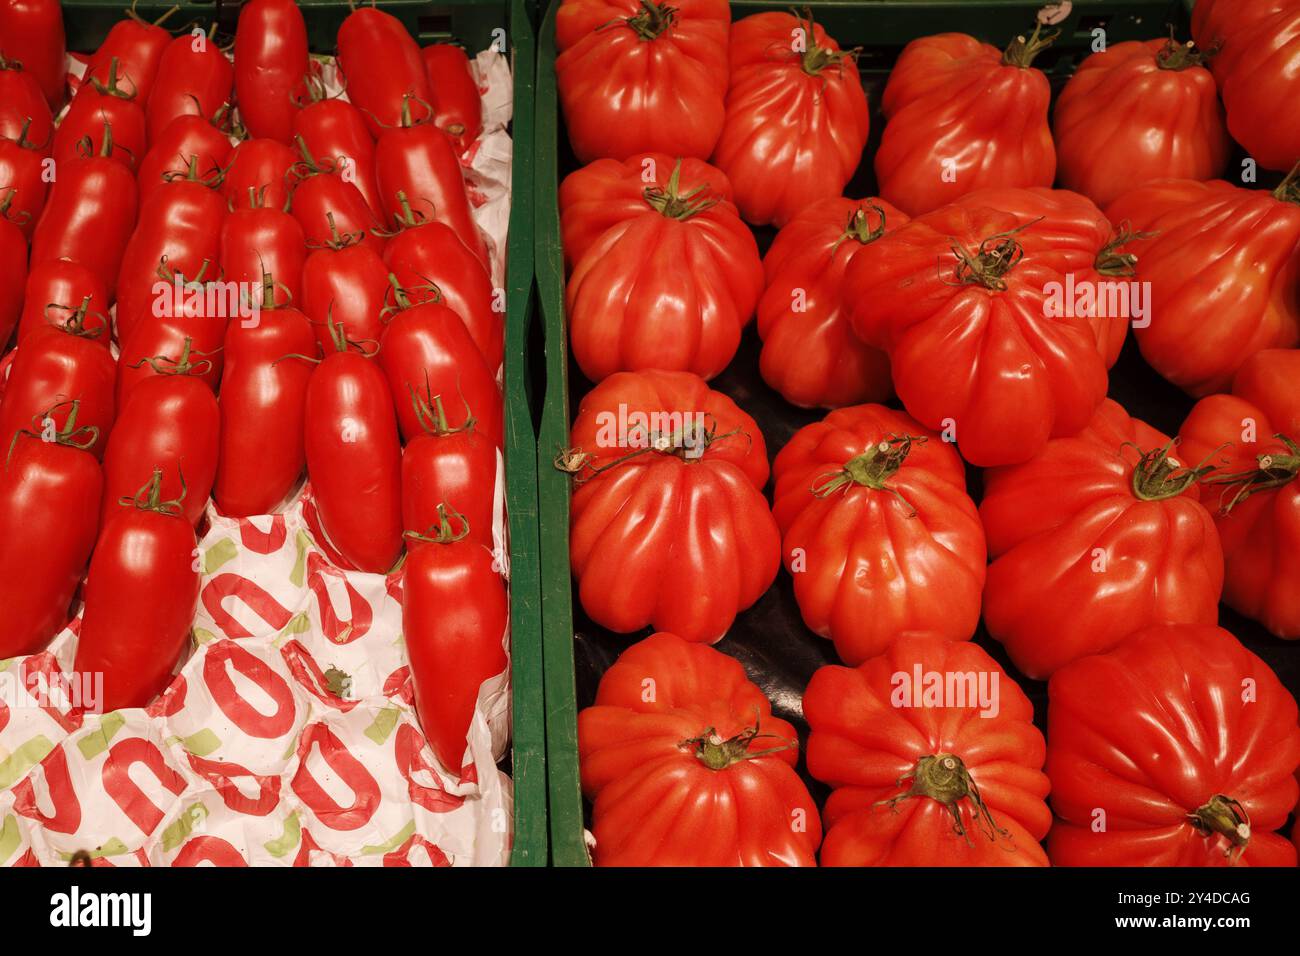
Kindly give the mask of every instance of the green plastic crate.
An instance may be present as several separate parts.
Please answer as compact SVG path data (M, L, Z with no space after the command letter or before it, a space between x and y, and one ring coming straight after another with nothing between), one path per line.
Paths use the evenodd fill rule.
M538 464L547 727L547 754L552 862L562 866L590 865L584 837L577 746L573 595L569 567L569 477L552 466L555 455L567 445L570 420L567 333L564 305L564 274L557 201L558 182L569 169L560 169L560 157L566 154L555 79L555 3L551 5L539 30L537 93L538 119L534 171L536 195L536 263L538 292L545 339L546 388L538 437ZM812 8L816 19L844 47L861 47L860 68L866 79L882 80L900 48L912 39L941 32L966 32L999 46L1030 27L1042 0L815 0L797 6ZM1070 15L1059 27L1062 33L1040 65L1049 73L1066 74L1089 49L1096 28L1104 28L1109 43L1162 35L1167 21L1178 22L1191 5L1184 0L1076 0ZM788 10L790 5L762 0L732 0L733 20L766 10Z
M398 17L423 45L444 40L457 40L472 52L499 40L512 58L515 77L514 93L512 201L509 227L505 343L505 448L511 565L512 681L512 770L515 816L511 864L518 867L547 865L546 787L536 482L536 445L531 407L532 386L526 344L534 312L532 170L534 111L535 41L531 0L462 0L458 4L420 0L380 0L374 5ZM91 53L130 4L130 0L65 0L63 7L68 50ZM352 8L346 0L298 0L307 24L312 53L334 54L337 29ZM233 34L240 3L183 2L165 25L174 30L195 20L206 26L216 19L226 35ZM155 20L175 4L142 0L134 8L143 19Z

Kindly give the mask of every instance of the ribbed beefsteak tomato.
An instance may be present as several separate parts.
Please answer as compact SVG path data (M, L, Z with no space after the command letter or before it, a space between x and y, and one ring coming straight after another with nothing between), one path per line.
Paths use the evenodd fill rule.
M693 641L714 643L726 634L737 613L755 602L773 582L780 562L779 532L761 490L769 471L763 437L755 422L729 399L691 373L654 370L613 375L585 396L571 432L571 448L558 463L576 476L571 509L571 562L583 608L599 625L627 633L650 625Z
M924 425L955 439L966 460L984 467L1028 460L1050 437L1073 434L1084 427L1107 391L1106 367L1088 316L1079 315L1067 293L1076 275L1086 282L1095 277L1094 263L1111 235L1111 225L1089 201L1073 192L992 188L914 220L860 249L847 267L843 289L855 332L865 341L889 352L894 387L909 413Z
M1058 180L1065 188L1077 190L1103 206L1135 186L1161 178L1211 179L1223 173L1230 144L1212 75L1202 64L1206 56L1191 43L1182 44L1170 39L1120 42L1086 58L1064 87L1054 107L1054 135L1058 153Z
M937 208L973 190L991 186L1031 187L1052 185L1056 169L1056 154L1048 121L1050 87L1046 76L1030 64L1051 39L1037 28L1029 38L1019 37L1004 52L963 33L945 33L913 40L904 48L890 74L880 105L887 122L874 163L881 196L914 217Z
M883 651L898 635L923 632L951 640L969 640L978 624L987 557L983 531L975 505L966 493L964 467L955 450L903 413L877 405L860 405L833 411L825 419L800 429L776 457L773 514L783 534L782 558L793 579L795 596L805 623L816 633L833 641L840 659L853 666Z
M1222 542L1225 566L1223 602L1246 616L1258 621L1278 637L1300 639L1300 469L1300 350L1262 350L1245 361L1234 380L1232 395L1211 395L1197 402L1180 430L1181 452L1191 460L1212 459L1218 467L1201 493L1208 506L1215 509L1215 524Z
M1246 4L1235 0L1198 0L1192 12L1192 32L1201 47L1219 51L1209 62L1226 109L1228 130L1264 167L1285 171L1300 159L1300 119L1294 110L1276 109L1278 103L1293 102L1300 96L1300 3L1295 0L1254 0Z
M1046 752L1042 735L1032 723L1032 705L1016 683L977 645L928 637L902 637L884 653L855 668L827 666L814 673L802 700L810 728L807 756L809 773L834 788L822 815L827 831L820 859L823 866L1046 866L1048 861L1039 843L1052 823L1047 804L1048 780L1041 770Z
M1112 222L1129 222L1133 229L1152 235L1142 245L1135 278L1150 285L1151 322L1133 331L1146 361L1162 376L1197 397L1227 389L1238 367L1254 352L1268 348L1290 348L1300 343L1300 168L1271 193L1242 188L1223 181L1165 180L1129 191L1105 209Z
M764 12L741 19L732 25L729 48L730 73L724 126L712 159L731 179L736 189L736 204L745 220L756 225L774 224L782 226L814 201L839 196L860 162L869 131L867 103L858 74L854 51L844 51L813 19L785 12Z
M764 258L765 287L757 307L757 330L763 341L759 368L763 379L790 403L803 407L838 407L863 402L883 402L894 394L888 357L880 350L865 344L853 334L843 293L844 276L850 261L863 247L906 222L909 217L881 200L842 197L819 200L795 215L777 235Z
M1072 866L1296 866L1296 847L1275 831L1283 825L1298 795L1294 773L1300 760L1296 701L1268 666L1227 632L1212 625L1160 625L1139 631L1109 653L1080 659L1054 674L1049 685L1047 770L1052 786L1052 805L1058 819L1047 841L1052 864Z
M594 860L597 866L813 866L822 834L816 804L794 770L799 743L792 725L771 715L771 704L735 659L668 633L657 633L626 649L601 678L594 705L579 712L578 745L583 793L593 802Z
M604 157L621 160L641 152L659 152L705 159L713 152L724 123L730 8L727 0L679 0L671 5L653 0L563 0L556 15L556 77L560 102L575 155L584 163Z
M731 203L705 189L683 191L677 166L665 186L645 189L645 210L608 228L586 250L574 267L565 292L573 355L586 377L597 383L614 372L645 369L686 370L708 379L722 371L735 355L744 326L750 321L763 287L762 265L756 242Z
M1040 680L1076 658L1109 650L1133 631L1155 623L1214 624L1223 582L1223 555L1218 535L1196 480L1204 471L1173 457L1171 440L1107 399L1086 429L1076 436L1053 440L1027 463L985 472L985 495L980 507L991 558L984 594L984 617L989 633L1003 643L1019 670Z

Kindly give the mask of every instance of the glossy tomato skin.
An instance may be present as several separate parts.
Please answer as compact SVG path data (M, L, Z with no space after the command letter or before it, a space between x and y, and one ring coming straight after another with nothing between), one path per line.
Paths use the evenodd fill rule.
M237 208L248 205L251 189L261 203L269 208L284 209L288 207L292 186L291 170L299 159L297 152L289 146L276 140L264 138L247 139L233 149L225 176L220 187L230 206Z
M215 392L222 375L224 363L223 343L226 337L227 319L223 315L209 316L201 312L189 314L181 308L175 308L175 295L169 295L169 314L158 316L150 314L140 319L120 347L116 391L118 408L124 408L129 396L139 384L160 375L176 374L179 366L193 366L187 371ZM242 319L232 319L230 324L239 324Z
M482 101L468 56L461 47L447 42L423 47L421 54L433 97L435 125L453 139L458 152L463 153L482 133Z
M74 665L76 674L103 674L103 713L128 707L143 707L166 688L176 665L187 648L200 588L195 530L183 516L145 509L126 503L107 521L98 539L87 576L82 624Z
M1128 221L1135 230L1157 234L1141 243L1135 278L1150 283L1150 308L1155 320L1133 331L1146 361L1165 378L1197 397L1228 389L1234 373L1251 354L1264 348L1290 348L1300 343L1300 192L1292 202L1259 190L1238 187L1223 181L1165 180L1130 190L1106 208L1106 215L1114 222ZM1194 266L1189 268L1188 249L1195 249Z
M743 328L750 321L763 287L762 265L754 238L728 201L704 194L687 201L679 184L670 180L666 189L647 194L644 211L607 229L586 251L574 267L565 290L573 355L585 375L595 383L618 371L657 369L689 371L708 380L723 370L735 355Z
M822 832L816 805L795 771L799 741L792 725L772 715L771 704L734 658L661 631L627 648L601 678L594 705L579 712L578 743L582 790L593 803L596 866L814 866ZM643 693L648 681L653 683L654 694ZM790 825L795 818L803 821L803 828Z
M167 184L169 173L173 179L187 172L192 156L197 159L195 166L199 177L207 177L229 165L232 149L228 135L206 117L190 114L176 117L150 144L149 149L139 164L138 179L141 203L146 202L152 193Z
M53 115L35 74L23 68L16 56L0 63L0 137L17 140L27 126L27 139L47 150L53 134Z
M1028 194L1011 206L1001 190L989 190L918 218L862 248L848 265L843 289L856 335L889 353L894 386L909 414L928 427L955 437L964 459L981 467L1008 464L1029 459L1050 437L1074 434L1084 427L1107 391L1107 371L1088 318L1075 314L1053 315L1048 299L1053 285L1064 288L1071 271L1089 276L1095 258L1110 236L1111 225L1087 199L1069 192L1008 190L1004 193ZM1017 229L1001 270L979 254L1013 230Z
M30 240L48 195L48 185L44 179L46 154L24 138L13 140L0 138L0 203L9 202L7 218L19 228L26 240Z
M413 398L418 396L431 404L433 396L439 396L454 428L464 424L467 415L473 417L476 431L493 446L500 446L503 438L502 400L494 375L487 367L472 338L457 314L441 302L425 302L397 312L388 322L381 339L378 360L388 380L403 438L408 441L423 433L424 427Z
M1218 467L1217 482L1204 487L1202 494L1212 513L1223 546L1225 566L1224 603L1285 639L1300 639L1300 593L1294 584L1300 574L1300 483L1295 476L1300 464L1287 440L1295 443L1300 435L1300 351L1288 350L1262 350L1246 360L1235 377L1232 394L1208 396L1197 403L1179 431L1179 452L1191 461L1209 460ZM1270 472L1263 473L1261 456L1269 456Z
M643 4L638 0L565 0L556 17L556 77L560 102L573 151L582 164L606 157L621 160L638 153L653 152L704 159L711 155L722 131L727 80L727 53L730 7L724 0L686 0L673 4Z
M726 104L726 120L712 159L731 179L736 189L736 204L743 218L752 224L782 226L815 201L838 197L860 163L869 128L867 104L853 54L842 53L838 44L819 25L787 12L766 12L747 17L732 24L729 47L730 76ZM792 49L794 36L805 37L802 52Z
M393 220L407 212L400 198L404 196L412 211L422 219L446 223L486 267L489 261L486 244L473 219L468 193L457 154L450 137L434 124L432 116L421 112L413 123L403 116L403 124L384 131L378 138L375 149L376 178L384 213Z
M161 56L146 110L148 136L151 141L163 132L167 125L178 116L190 114L212 117L230 100L234 82L234 69L230 61L210 37L198 37L190 33L184 33L171 41Z
M392 568L402 551L401 498L401 448L392 396L379 364L356 352L336 352L325 357L308 382L304 430L306 461L323 528L337 551L358 570L383 574Z
M409 95L428 103L432 101L432 95L418 45L399 19L374 7L363 7L350 13L340 27L338 34L338 64L346 79L350 101L359 107L373 136L379 136L384 128L399 125L404 96Z
M431 290L421 290L421 286L433 283L446 304L461 317L478 346L489 368L494 372L500 368L504 352L504 305L500 290L494 287L491 277L472 251L463 244L449 227L439 222L427 222L404 230L390 240L383 251L383 262L415 303L432 297Z
M1080 192L1103 206L1137 185L1163 178L1212 179L1222 174L1231 147L1213 78L1194 51L1169 39L1120 42L1087 57L1068 81L1054 106L1053 127L1059 158L1059 180L1063 187Z
M170 32L157 23L149 23L137 18L128 17L113 24L101 45L91 58L82 82L93 78L106 81L114 57L119 61L119 74L127 80L136 93L137 99L142 107L147 104L163 55L173 38Z
M129 81L111 71L105 82L97 86L98 81L87 81L81 86L54 133L52 144L52 156L57 164L78 157L82 138L89 136L92 142L99 142L111 128L112 158L124 163L133 172L146 152L148 143L144 111Z
M111 330L108 326L108 298L105 285L101 278L84 265L67 259L54 259L33 263L27 277L23 309L18 327L18 341L20 345L35 330L49 326L61 326L85 303L87 309L82 317L84 326L89 331L100 329L91 339L107 348L111 337Z
M292 215L280 209L251 205L246 208L240 208L228 213L222 221L220 239L220 261L223 279L255 286L261 283L264 275L271 275L277 284L280 296L288 295L290 303L300 302L302 297L302 274L307 253L305 236L301 225Z
M336 99L326 98L308 104L293 116L293 134L304 141L313 156L339 164L339 176L343 175L344 163L350 163L350 179L358 188L374 216L387 226L376 177L374 139L360 110L353 104Z
M506 670L507 660L503 645L508 619L508 600L505 585L489 550L469 537L454 541L414 543L403 570L402 601L403 634L410 659L416 709L423 730L441 765L454 773L460 770L480 684Z
M28 267L28 248L21 229L6 217L0 214L0 343L7 345L10 335L20 319L23 307Z
M945 33L912 41L904 48L890 74L881 105L887 122L874 163L881 196L913 217L934 210L975 189L993 186L1050 187L1056 172L1056 156L1048 120L1050 85L1040 69L1004 63L1004 53L965 34Z
M324 172L318 172L303 179L294 186L291 211L302 227L308 243L314 246L323 245L334 238L335 233L360 236L360 241L381 255L386 242L372 231L380 225L356 185Z
M833 788L822 814L827 831L821 854L822 866L1047 866L1047 858L1038 842L1048 831L1052 818L1045 801L1050 785L1042 770L1045 753L1044 737L1032 723L1034 709L1022 691L982 649L967 642L952 642L932 637L902 637L884 653L855 668L827 666L815 672L804 695L804 713L811 727L807 753L809 773ZM925 681L960 674L981 699L925 695ZM934 787L946 770L962 782L959 791L950 794ZM949 758L946 766L933 758Z
M117 305L116 322L119 342L127 342L137 324L154 314L157 283L168 281L160 273L160 267L183 276L186 282L213 278L219 263L221 230L226 214L225 202L219 192L202 182L182 178L154 192L141 207L139 221L126 246L117 280Z
M570 270L592 245L611 227L638 216L648 209L645 193L647 189L665 190L672 175L677 172L679 193L689 194L703 187L706 193L734 203L732 184L724 172L700 159L673 157L663 153L640 153L623 160L599 159L570 173L560 184L558 200L566 268Z
M101 470L94 456L74 446L40 440L40 436L24 435L16 439L10 434L3 441L4 458L0 465L0 603L6 610L0 621L0 654L7 658L41 651L70 618L69 607L87 564L95 541L102 488Z
M66 47L61 5L55 0L9 0L0 9L0 54L9 59L18 60L38 81L43 94L51 109L56 109L62 105L65 92L65 61Z
M738 612L752 605L773 582L780 562L779 531L761 489L768 477L765 443L756 423L725 395L712 391L702 379L690 373L653 370L613 374L584 397L569 440L575 461L570 544L571 566L584 610L596 623L623 634L648 626L671 630L686 640L713 643L723 638ZM648 451L657 438L668 440L676 450ZM633 451L643 452L603 471L599 470ZM688 425L694 447L685 447Z
M86 336L68 333L54 327L46 327L31 333L15 355L0 406L0 435L9 435L23 429L42 430L41 416L58 403L79 402L77 425L98 428L98 437L88 448L101 457L115 417L114 385L117 365L109 351ZM70 409L70 404L63 404L49 414L57 430L64 428Z
M1223 551L1209 511L1202 501L1206 494L1186 472L1198 462L1176 457L1180 465L1165 484L1142 476L1160 468L1158 451L1169 446L1169 439L1107 399L1084 431L1073 437L1052 440L1029 462L985 472L985 494L980 509L992 560L984 591L984 620L990 634L1003 643L1016 666L1028 676L1041 680L1072 660L1111 649L1133 631L1156 622L1214 624L1223 583ZM1145 453L1148 463L1135 475Z
M1049 684L1047 771L1052 781L1052 805L1058 819L1048 839L1048 852L1055 866L1296 866L1296 847L1275 831L1283 825L1297 797L1296 768L1300 761L1300 741L1295 700L1268 666L1227 632L1213 625L1163 625L1140 630L1110 652L1080 659L1054 674ZM1215 797L1235 800L1249 823L1249 839L1239 847L1218 828L1194 825L1193 820L1232 817ZM1242 692L1247 685L1254 689L1248 700Z
M93 271L104 284L110 301L114 300L118 275L126 246L136 224L138 194L135 178L125 166L107 156L96 155L62 164L32 238L31 257L33 262L65 258L82 264Z
M155 467L162 469L161 494L165 500L181 499L184 516L196 527L202 516L212 488L217 464L220 415L213 389L197 378L187 374L155 375L135 388L119 412L104 455L104 492L101 520L105 526L121 507L118 499L133 496L150 482Z
M302 310L311 322L323 351L331 349L332 343L328 327L331 322L344 328L348 338L355 341L380 341L384 328L382 316L390 286L387 267L372 247L358 241L348 243L337 248L327 245L311 251L303 267L303 289Z
M1270 91L1264 99L1285 102L1300 94L1300 6L1292 0L1269 0L1248 4L1233 3L1228 0L1204 0L1193 9L1191 28L1197 43L1202 49L1219 48L1209 64L1223 98L1229 132L1263 167L1288 172L1300 156L1300 123L1291 112L1278 113L1256 94L1262 89Z
M946 640L969 640L978 624L987 557L983 530L975 505L966 492L964 466L953 448L904 414L875 404L843 408L798 431L776 457L773 515L782 531L782 557L793 578L795 597L806 625L818 635L832 639L840 659L853 666L882 652L901 634L930 634Z
M757 307L757 330L763 341L759 369L764 380L788 401L800 407L838 407L864 402L884 402L894 394L887 354L861 341L852 331L843 294L844 277L849 262L863 246L905 223L909 217L881 200L837 197L815 202L794 216L779 232L763 259L765 286Z
M426 430L408 441L402 453L402 506L403 524L406 529L425 533L439 524L438 505L452 502L468 524L468 539L490 549L494 547L493 517L499 448L474 428L451 431Z
M214 487L215 502L223 514L239 517L273 512L296 486L306 465L304 438L307 387L314 370L312 363L294 355L314 357L317 353L316 339L305 316L294 308L263 310L258 324L230 323L225 340L225 368L220 390L221 427L220 452Z
M288 144L291 139L297 106L294 99L308 70L308 44L305 20L297 4L291 0L253 0L240 8L234 48L234 87L242 119L252 136L271 138Z

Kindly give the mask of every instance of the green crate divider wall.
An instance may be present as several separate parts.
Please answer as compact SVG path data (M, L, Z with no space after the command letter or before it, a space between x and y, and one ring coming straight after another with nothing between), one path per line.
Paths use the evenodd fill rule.
M547 12L539 31L537 93L538 120L535 157L537 286L545 338L546 389L538 438L538 462L547 728L547 751L551 855L555 866L590 865L583 829L583 803L579 783L573 638L573 615L568 546L570 478L553 467L554 456L567 445L570 417L566 316L564 310L564 273L557 201L560 126L555 71L555 1ZM818 22L845 47L861 46L863 72L884 74L899 49L912 39L941 32L966 32L999 46L1030 27L1044 0L815 0L797 5L811 7ZM1077 0L1054 47L1085 54L1098 27L1105 30L1108 43L1163 35L1167 19L1176 21L1188 0ZM732 0L733 20L765 10L788 10L790 5L762 0ZM1072 70L1074 57L1059 59L1057 70Z
M543 866L547 864L546 784L536 485L536 450L526 343L534 312L532 172L535 61L534 0L462 0L458 4L420 0L380 0L375 6L398 17L421 44L457 40L473 53L502 39L514 66L512 205L509 227L506 301L505 380L507 491L511 561L512 679L512 736L514 815L512 866ZM92 52L115 23L122 19L131 0L65 0L62 6L69 50ZM298 0L307 24L312 53L334 54L337 29L352 8L346 0ZM205 27L216 19L225 34L233 34L240 3L190 2L169 17L165 25L174 31L195 21ZM174 5L170 0L140 0L134 9L144 20L154 21Z

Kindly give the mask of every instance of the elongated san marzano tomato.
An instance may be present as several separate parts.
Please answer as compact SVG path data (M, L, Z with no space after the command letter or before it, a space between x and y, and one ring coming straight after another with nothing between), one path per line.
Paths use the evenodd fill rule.
M328 354L312 374L307 387L304 427L306 462L323 529L337 552L358 570L384 574L392 568L402 551L401 498L401 445L393 399L383 371L369 356L351 350L341 335L334 352Z
M308 84L309 94L315 98L293 115L293 132L295 137L300 137L312 155L334 165L336 176L345 177L356 185L374 216L383 224L387 223L376 179L374 139L360 110L352 103L325 96L323 87L314 81Z
M220 241L220 260L222 275L225 280L257 286L269 272L288 295L291 304L302 300L302 273L307 252L304 231L296 218L283 210L265 205L264 197L254 193L248 197L247 204L228 213L222 223Z
M403 100L400 123L379 134L375 150L376 177L385 214L391 219L406 217L412 209L424 219L446 223L484 265L488 265L487 247L472 215L467 189L456 152L449 137L434 124L434 114L429 103L415 103L408 97Z
M415 397L431 401L433 395L442 395L445 407L466 409L480 435L493 446L501 446L503 435L501 396L493 373L487 366L460 317L442 301L434 300L413 304L402 289L394 284L396 310L388 320L381 339L378 360L386 375L394 399L403 437L409 441L424 431Z
M730 78L726 102L726 120L712 161L732 179L741 216L752 224L783 226L809 205L823 199L838 197L859 165L870 128L867 103L858 73L855 52L846 52L816 23L796 13L766 12L743 18L732 25L729 46Z
M1296 701L1267 665L1213 622L1203 625L1168 625L1144 628L1107 653L1083 658L1054 673L1049 684L1047 773L1051 779L1052 805L1058 820L1048 838L1048 852L1054 866L1296 866L1296 847L1275 831L1283 825L1296 800L1300 742Z
M303 139L300 135L296 141L303 160L295 164L291 173L292 195L291 211L302 226L309 245L320 246L343 234L355 237L381 255L386 243L376 232L380 223L355 182L347 181L338 174L337 160L317 160Z
M82 140L88 136L92 143L100 140L106 128L111 129L113 142L112 155L134 172L146 152L147 142L144 110L133 87L119 75L116 62L111 62L105 81L90 79L79 90L55 131L52 144L52 157L57 164L78 156Z
M147 105L163 55L172 40L172 34L161 25L179 9L173 8L163 13L156 21L146 22L132 10L127 10L127 17L114 24L88 64L83 82L96 78L103 80L107 77L110 64L115 57L119 61L121 73L136 92L141 106Z
M1048 861L1039 844L1053 820L1045 800L1050 785L1042 770L1045 753L1043 736L1033 723L1033 706L1015 682L977 645L928 637L901 637L884 653L853 669L831 665L816 671L804 695L804 711L811 728L807 752L809 773L834 788L823 812L827 832L821 855L822 866L1046 866Z
M385 301L390 290L389 271L380 256L356 234L345 235L338 232L331 213L326 216L333 235L309 254L303 267L303 289L302 310L311 322L322 350L328 351L333 348L329 325L342 326L348 338L357 341L379 341L383 333Z
M18 329L19 344L36 329L46 326L62 326L75 316L75 323L88 330L103 329L92 337L107 349L111 335L106 288L100 277L83 265L66 259L53 259L33 264L27 278L24 306Z
M504 582L490 552L463 527L464 518L450 504L440 510L440 526L419 532L424 537L410 537L411 547L403 572L402 608L403 634L410 658L416 708L422 728L442 766L454 773L460 770L480 684L504 671L508 663L502 642L508 621L508 600Z
M374 7L362 7L350 13L338 30L338 65L346 78L349 99L361 109L373 135L379 136L385 127L396 126L400 122L404 97L410 95L428 103L432 98L419 46L399 19Z
M876 405L861 405L838 410L797 432L775 459L774 516L783 533L783 560L793 576L795 596L805 623L818 635L832 639L841 660L853 666L881 652L901 634L929 634L949 640L968 640L978 624L986 564L984 534L976 508L965 490L964 466L954 450L905 414Z
M95 541L102 488L101 470L95 458L84 450L84 444L96 435L76 423L75 406L68 411L66 426L45 442L38 431L6 434L0 447L0 539L0 629L0 657L7 658L41 651L67 622L72 598L83 574Z
M483 126L482 114L483 110L482 101L468 56L461 47L446 42L422 48L421 54L429 80L435 114L434 123L450 137L462 154L481 134Z
M652 370L613 374L583 398L563 464L575 477L571 530L571 564L584 610L600 625L625 634L649 626L669 630L687 640L713 643L725 636L737 613L753 604L771 585L780 564L779 531L761 489L768 477L766 447L757 424L730 399L690 373Z
M565 0L559 7L556 20L557 74L558 91L571 143L580 163L606 157L621 160L638 153L655 152L706 159L713 151L723 126L727 79L727 50L730 8L726 0L678 0L672 4L643 0Z
M47 153L53 130L53 116L36 77L24 69L19 61L0 54L0 138L18 139L25 127L28 140Z
M285 144L268 138L246 139L236 147L231 155L220 187L230 206L237 208L247 203L250 192L259 196L263 204L271 208L284 209L288 207L289 199L295 181L292 172L299 159L298 151Z
M0 7L0 56L22 62L25 68L35 76L51 109L56 111L63 103L65 91L65 63L66 47L61 5L55 0L6 0Z
M86 265L101 279L107 290L109 301L113 301L124 250L136 224L138 191L135 178L127 167L113 159L110 133L106 130L99 149L93 155L74 159L61 165L32 239L31 256L33 262L64 258Z
M234 81L234 67L212 38L199 32L197 28L195 32L182 34L174 39L163 52L147 106L148 135L151 140L158 136L172 120L181 115L191 114L212 117L230 100Z
M1074 659L1109 650L1138 628L1161 622L1215 624L1223 581L1223 556L1220 540L1196 482L1205 469L1173 457L1170 440L1107 398L1086 429L1074 437L1054 439L1028 462L985 472L985 495L980 507L992 562L986 580L983 610L988 633L1003 643L1019 670L1040 680Z
M197 377L185 373L153 376L135 388L117 417L104 454L104 498L101 523L106 526L120 508L119 498L132 496L150 480L155 467L163 470L161 493L164 499L181 501L182 513L193 525L198 525L210 494L217 466L220 413L212 389Z
M160 468L130 502L121 505L105 525L97 541L87 577L82 625L73 669L77 675L103 675L103 713L127 707L143 707L166 688L175 667L186 649L201 586L194 529L182 514L183 502L161 498L162 473Z
M757 307L757 330L764 343L759 359L762 378L791 403L802 407L837 407L864 402L884 402L894 394L887 354L863 342L853 333L843 292L844 277L849 263L859 250L907 221L906 215L880 200L839 197L816 202L797 214L777 235L764 258L765 287Z
M1028 187L1052 185L1057 161L1048 120L1050 89L1047 77L1030 63L1055 35L1043 36L1038 25L1030 37L1018 37L1003 52L966 34L946 33L914 40L903 50L891 72L881 104L887 122L874 163L881 197L914 217L940 207L973 190L993 186Z
M207 178L229 165L232 149L228 134L209 118L187 113L175 119L150 143L149 150L139 164L138 177L141 203L145 203L151 193L163 186L172 179L185 177L193 157L197 157L197 172L200 177Z
M822 831L816 805L795 770L799 741L792 725L772 715L770 702L734 658L661 631L627 648L601 678L594 705L578 714L578 741L582 791L594 802L595 864L603 866L813 866Z
M0 435L12 436L16 431L27 429L42 430L45 411L62 402L49 416L55 432L65 428L72 400L79 401L79 425L93 427L97 436L86 447L101 457L115 417L114 387L116 375L116 362L108 349L93 341L94 333L70 320L63 328L48 326L31 333L15 355L0 406Z
M1223 603L1263 625L1278 638L1300 639L1300 522L1300 377L1300 350L1280 349L1258 351L1241 366L1234 379L1232 395L1211 395L1197 402L1179 432L1181 454L1193 461L1211 460L1217 467L1201 490L1205 501L1214 511L1214 520L1223 546L1225 566Z
M417 396L422 432L407 441L402 456L403 526L408 529L428 529L438 524L437 508L445 502L455 501L469 526L468 537L489 548L494 548L493 526L498 453L497 446L477 431L471 418L473 410L466 408L467 418L459 425L451 426L446 405L457 408L455 398L445 403L442 396Z
M288 143L293 135L293 121L297 108L294 98L308 70L308 50L306 26L302 12L293 0L252 0L240 8L234 48L234 85L242 119L252 136L269 138Z
M214 488L215 503L224 514L241 517L272 512L297 485L306 463L304 431L307 388L314 371L310 359L317 354L317 341L305 316L295 308L275 307L273 285L270 302L264 297L258 323L231 322L225 338L225 369L220 390L221 425L220 452Z
M1058 98L1054 110L1054 136L1059 158L1059 180L1065 188L1079 191L1103 206L1137 185L1161 178L1211 179L1222 174L1230 145L1212 74L1202 65L1207 56L1190 43L1184 45L1170 38L1117 43L1084 59Z

